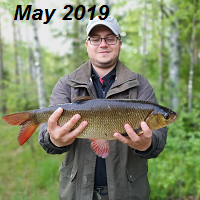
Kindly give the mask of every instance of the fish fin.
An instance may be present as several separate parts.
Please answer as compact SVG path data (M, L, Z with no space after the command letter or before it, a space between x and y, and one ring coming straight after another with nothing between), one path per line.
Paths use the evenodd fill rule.
M99 139L95 139L93 140L92 138L93 142L91 143L91 147L96 154L100 157L105 158L108 156L109 150L109 144L108 140Z
M129 135L125 132L121 134L122 136L127 137L128 136L129 138Z
M139 135L143 134L143 130L140 128L136 128L138 129L134 129L134 132L138 135Z
M35 125L32 121L26 121L22 126L22 127L18 136L18 142L20 146L24 144L32 135L35 131L39 125Z
M18 139L19 144L20 146L24 144L31 136L37 128L39 125L39 124L37 125L31 120L30 115L31 111L27 111L27 112L16 113L9 115L3 117L2 119L7 123L11 125L21 125L22 127L19 134Z
M32 112L31 111L27 111L27 112L16 113L4 116L3 118L2 116L3 121L10 125L20 125L25 122L25 121L30 120L30 116L28 115Z
M73 98L72 102L75 103L80 103L90 100L94 99L94 98L87 96L81 96L79 97Z
M141 135L143 132L144 131L140 128L136 128L138 129L134 129L134 131L137 135ZM125 133L120 134L125 137L129 137L129 135L125 132Z

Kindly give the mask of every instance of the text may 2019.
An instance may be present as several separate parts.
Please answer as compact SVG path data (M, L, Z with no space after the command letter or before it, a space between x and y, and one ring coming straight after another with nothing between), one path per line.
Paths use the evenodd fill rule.
M48 24L51 20L57 9L52 9L49 14L49 9L36 9L32 11L32 5L27 5L25 9L23 11L22 5L17 5L14 17L14 20L24 20L25 16L27 21L28 20L29 20L31 15L32 20L42 20L44 21L43 24ZM96 7L96 5L94 5L86 10L85 6L84 5L80 5L75 8L71 5L65 5L63 9L67 9L67 13L63 16L62 20L72 20L73 18L73 16L76 20L80 20L84 18L86 12L90 13L90 20L94 20L93 19L95 15ZM99 19L102 20L106 19L108 17L109 13L109 7L106 5L102 5L99 9Z

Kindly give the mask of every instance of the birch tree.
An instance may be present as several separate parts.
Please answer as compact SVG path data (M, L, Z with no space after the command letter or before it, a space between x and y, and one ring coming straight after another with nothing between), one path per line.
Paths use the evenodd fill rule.
M3 43L1 31L2 30L1 27L1 12L0 14L0 87L1 91L0 89L1 99L2 97L1 102L1 108L2 116L6 115L5 114L6 109L4 97L4 73L3 58Z
M19 76L19 70L18 55L18 47L17 34L16 25L16 21L13 20L13 24L12 22L13 28L13 36L14 46L14 50L15 66L15 74L16 84L19 84L20 83Z
M164 47L164 35L163 18L163 0L162 0L159 2L160 12L158 14L158 20L159 24L158 31L159 38L158 39L158 48L159 46L158 59L159 75L158 80L160 87L160 92L161 90L160 96L160 100L162 103L164 99L163 94L163 92L162 92L164 89L164 83L163 72L164 74L163 63Z
M191 39L190 44L188 50L189 55L190 59L189 77L188 84L188 112L191 113L192 111L193 92L193 87L194 71L195 57L194 53L195 47L194 48L195 43L195 39L196 25L196 13L197 9L196 7L197 5L196 0L194 0L194 9L195 11L193 15L192 22L192 24Z
M34 62L34 57L33 52L30 46L29 49L29 56L28 60L29 66L29 70L30 78L31 82L34 82L35 81L36 73Z
M86 25L88 21L86 16L81 20L82 22L81 24L79 20L75 20L73 21L73 25L72 32L70 29L68 36L72 37L72 44L73 50L71 55L72 61L71 65L73 70L75 69L86 61L85 59L87 55L86 50L85 44L86 36ZM74 7L76 7L79 5L81 5L81 1L79 0L74 0ZM95 5L96 0L92 0L93 5ZM91 3L87 4L90 5L90 4Z
M179 30L178 28L179 22L178 18L174 16L175 11L176 13L177 7L173 4L172 3L170 10L173 18L171 23L169 40L170 44L169 45L169 55L170 59L169 70L169 75L170 85L169 89L170 93L170 106L172 109L176 109L178 107L179 103L179 98L177 94L179 93L179 71L180 57L179 46L180 48L179 41Z
M147 9L146 4L147 6L147 0L144 0L143 18L143 31L142 46L142 56L143 54L142 61L142 73L144 77L146 73L146 58L147 52L146 54L147 50Z
M37 81L37 86L39 102L39 106L40 108L44 108L46 106L45 93L43 77L43 72L41 62L41 57L40 44L38 34L38 30L36 25L34 21L32 19L31 21L33 29L34 38L35 48L35 61L34 63L36 71ZM33 0L33 7L35 7L35 3Z

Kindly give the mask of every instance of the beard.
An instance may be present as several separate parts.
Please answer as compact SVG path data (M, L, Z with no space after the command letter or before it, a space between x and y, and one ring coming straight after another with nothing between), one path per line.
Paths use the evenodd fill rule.
M99 68L111 68L115 66L118 60L120 51L121 51L121 45L119 45L118 48L113 50L108 48L101 48L101 51L105 50L106 52L106 50L111 51L111 54L105 55L102 54L102 55L98 53L100 50L95 53L91 51L91 48L89 51L87 50L89 58L90 58L91 62L93 65L94 66L98 67Z
M103 61L101 58L101 60L99 59L100 60L96 59L90 58L92 64L96 66L96 67L103 68L108 68L113 67L114 64L115 66L118 60L118 56L117 58Z
M106 58L102 57L101 58L95 57L91 57L89 54L89 57L91 61L92 64L97 67L102 68L110 68L116 65L117 62L119 57L119 52L118 54L110 58L109 59L105 57Z

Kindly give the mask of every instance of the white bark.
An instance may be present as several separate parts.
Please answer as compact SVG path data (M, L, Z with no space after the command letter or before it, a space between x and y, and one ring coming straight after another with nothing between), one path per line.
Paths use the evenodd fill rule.
M144 77L146 73L146 56L147 52L146 54L147 50L147 12L146 14L147 9L146 6L147 2L148 1L144 0L144 4L143 17L143 32L142 47L142 52L143 56L142 63L142 73Z
M31 20L33 28L34 37L35 47L35 63L34 61L36 71L37 81L38 94L39 102L39 107L42 108L46 107L45 94L44 84L43 79L43 73L41 63L41 59L40 44L39 40L37 27L34 21L32 20ZM34 1L33 4L34 6Z
M18 45L17 36L16 23L18 22L14 21L13 22L13 35L14 45L14 49L15 65L15 74L16 84L19 84L20 83L19 74L19 61L18 56L19 58L18 53Z
M1 108L2 116L6 115L5 114L6 108L5 104L5 100L2 97L4 97L4 74L3 59L3 44L2 40L1 27L1 15L0 18L0 93L2 99L1 100Z
M28 60L29 64L29 70L30 78L31 82L34 82L35 81L36 73L34 62L34 57L31 47L29 47L29 56Z
M159 31L159 38L158 42L159 42L158 46L159 46L158 58L159 74L159 81L158 81L159 83L161 92L160 96L160 100L162 103L163 99L163 94L162 92L164 88L163 71L163 63L164 41L164 32L162 24L163 26L163 12L161 8L158 21L160 22ZM162 6L163 2L162 0L160 2L160 7Z
M25 66L21 56L19 52L17 58L18 59L19 73L20 82L24 85L25 83ZM16 26L17 42L17 48L19 49L20 46L22 46L22 38L21 31L20 22L19 20L14 22L16 22Z
M195 38L196 22L195 24L196 20L196 13L194 13L193 18L193 20L192 25L193 23L191 38L190 47L188 49L189 54L190 58L190 67L189 72L188 89L188 112L192 112L192 108L193 94L193 85L194 69L195 60L194 49Z
M170 101L171 105L170 105L172 109L176 109L178 107L179 103L179 99L178 95L179 91L179 67L180 61L179 42L179 35L178 24L178 20L176 17L172 22L171 26L170 41L169 51L170 57L169 73L170 87ZM176 10L176 9L173 5L172 7L172 11L175 12Z

